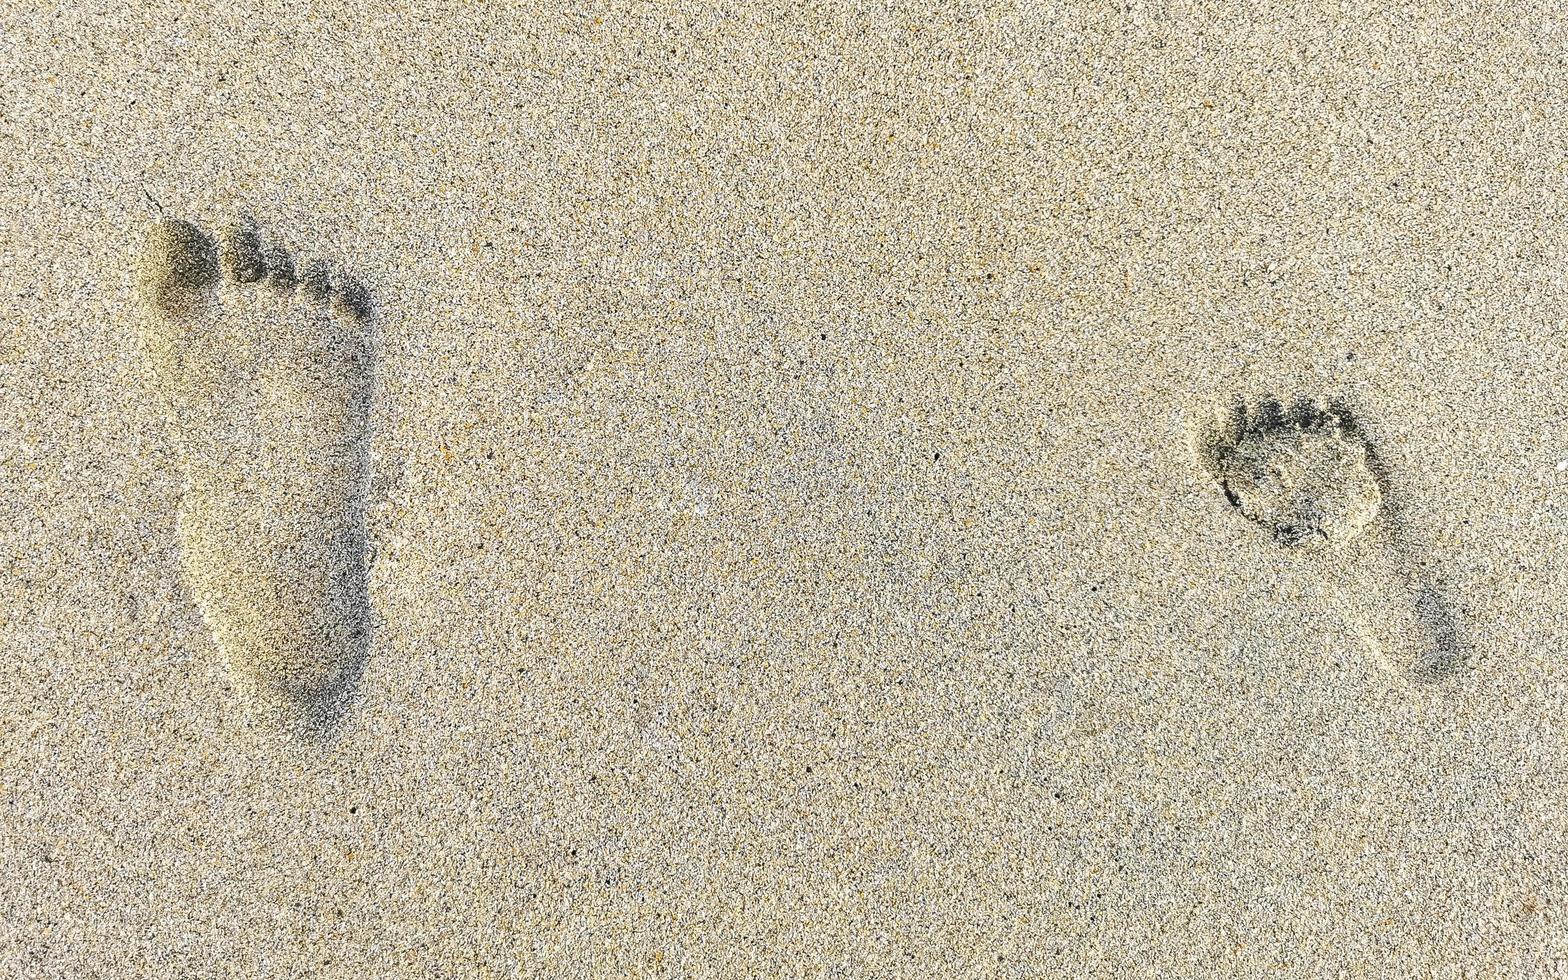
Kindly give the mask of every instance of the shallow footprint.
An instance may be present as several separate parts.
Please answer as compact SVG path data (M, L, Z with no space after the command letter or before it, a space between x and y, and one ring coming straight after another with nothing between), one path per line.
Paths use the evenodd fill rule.
M1386 666L1398 676L1412 683L1431 683L1452 674L1461 661L1451 620L1429 584L1416 580L1400 553L1370 448L1346 408L1304 399L1287 408L1273 398L1249 403L1236 401L1222 417L1198 432L1194 442L1198 457L1232 508L1291 551L1313 562L1330 580Z
M149 229L138 267L138 287L149 309L141 327L155 382L173 419L186 485L180 506L179 531L185 575L216 643L260 715L279 727L305 734L324 734L340 716L364 667L370 635L367 577L366 505L370 464L368 419L372 374L370 294L352 278L320 262L299 269L288 250L264 245L260 229L247 221L228 231L221 248L204 230L188 222L163 219Z

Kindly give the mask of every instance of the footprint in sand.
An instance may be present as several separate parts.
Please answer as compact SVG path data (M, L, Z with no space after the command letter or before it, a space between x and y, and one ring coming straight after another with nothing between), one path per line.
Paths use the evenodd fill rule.
M1452 620L1432 587L1417 578L1401 552L1373 453L1348 410L1338 404L1301 400L1287 408L1273 398L1250 403L1238 401L1222 417L1198 432L1195 441L1198 457L1232 507L1289 551L1313 563L1329 579L1387 668L1411 683L1432 683L1453 674L1461 660Z
M260 230L248 221L229 231L220 248L206 232L189 222L163 219L150 228L140 257L138 287L149 309L141 327L154 379L172 417L185 479L178 524L185 577L231 672L266 721L303 734L325 734L342 712L364 666L370 635L367 577L366 507L370 468L368 416L372 375L370 295L356 280L320 261L299 268L287 249L264 245Z

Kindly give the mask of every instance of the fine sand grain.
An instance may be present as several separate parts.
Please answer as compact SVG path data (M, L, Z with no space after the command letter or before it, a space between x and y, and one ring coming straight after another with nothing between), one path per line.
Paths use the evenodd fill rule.
M1568 254L1568 23L1554 4L623 5L22 3L0 8L0 282L0 641L0 978L1568 976L1567 732Z

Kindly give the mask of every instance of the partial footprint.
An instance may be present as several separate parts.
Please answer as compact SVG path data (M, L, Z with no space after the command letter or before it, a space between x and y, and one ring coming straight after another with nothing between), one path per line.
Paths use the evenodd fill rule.
M366 505L370 470L368 419L372 377L370 294L351 277L319 261L300 270L288 250L264 245L260 230L248 221L228 231L221 250L205 231L186 221L162 220L150 228L140 261L139 288L149 308L142 330L157 386L167 399L186 480L178 524L186 578L230 670L267 721L307 735L325 733L340 716L364 666L370 635L367 577Z
M1431 586L1417 580L1400 553L1375 462L1366 441L1348 411L1341 406L1301 399L1288 409L1273 398L1250 404L1237 401L1223 417L1196 434L1195 444L1200 460L1232 507L1283 546L1315 564L1333 584L1384 663L1398 676L1415 683L1430 683L1450 675L1461 661L1452 621Z

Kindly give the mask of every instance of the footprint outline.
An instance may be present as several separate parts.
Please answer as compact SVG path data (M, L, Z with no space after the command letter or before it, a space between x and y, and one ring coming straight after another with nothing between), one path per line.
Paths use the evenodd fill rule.
M164 217L149 226L139 258L136 283L147 308L141 324L155 387L164 395L185 478L179 517L182 574L214 639L258 715L276 727L315 738L334 733L358 688L370 651L372 624L368 591L371 415L376 364L375 305L369 289L343 267L318 259L303 265L247 215L216 238L194 222Z
M1193 447L1199 461L1230 509L1261 529L1286 552L1313 562L1373 651L1393 676L1411 686L1430 686L1453 677L1466 662L1454 614L1437 589L1412 560L1387 470L1350 406L1343 399L1298 398L1288 406L1273 395L1249 399L1237 397L1193 432Z

